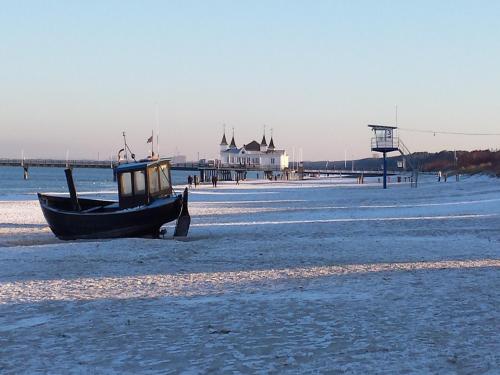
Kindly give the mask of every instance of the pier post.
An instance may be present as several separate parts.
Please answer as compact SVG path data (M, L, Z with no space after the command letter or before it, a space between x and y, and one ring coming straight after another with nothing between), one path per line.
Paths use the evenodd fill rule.
M386 189L387 189L387 167L386 152L383 152L383 188Z

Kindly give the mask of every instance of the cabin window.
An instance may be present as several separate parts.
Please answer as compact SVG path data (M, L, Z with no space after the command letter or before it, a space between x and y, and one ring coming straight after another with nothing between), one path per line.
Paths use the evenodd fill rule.
M163 164L165 165L160 165L160 170L159 168L160 174L160 187L162 191L164 190L168 190L170 187L169 174L169 170L167 166L168 165Z
M159 192L159 188L158 171L157 167L155 166L156 167L148 168L149 191L149 193L152 194Z
M143 171L135 171L134 174L134 184L135 194L144 194L146 189L145 182L145 172Z
M132 196L132 178L131 173L127 172L128 173L123 173L120 175L121 191L121 196L125 197Z

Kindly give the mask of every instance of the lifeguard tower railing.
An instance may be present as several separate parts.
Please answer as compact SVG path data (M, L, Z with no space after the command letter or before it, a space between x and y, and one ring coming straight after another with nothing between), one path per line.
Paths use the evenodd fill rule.
M401 140L399 142L399 152L408 163L410 167L412 174L410 179L411 185L409 186L417 188L418 184L418 179L420 167L417 162L414 158L411 152Z
M400 138L396 137L376 136L371 139L371 147L372 151L383 152L388 152L395 151L399 149L399 139Z

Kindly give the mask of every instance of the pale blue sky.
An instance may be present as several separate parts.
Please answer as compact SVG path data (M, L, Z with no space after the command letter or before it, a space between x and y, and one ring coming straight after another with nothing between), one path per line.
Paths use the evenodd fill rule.
M0 4L0 157L17 157L24 150L28 157L65 157L68 149L71 157L107 157L121 146L121 130L129 133L129 141L139 155L147 151L145 140L156 126L155 107L159 107L162 154L172 154L176 150L192 159L199 153L201 157L216 157L223 123L235 128L237 145L261 138L263 125L274 129L275 144L289 150L302 148L305 159L343 159L345 149L349 157L370 157L368 123L394 123L395 104L399 110L400 127L451 131L500 133L499 95L500 89L500 1L135 1L7 1ZM401 132L401 136L412 150L499 148L500 136L480 137L448 136Z

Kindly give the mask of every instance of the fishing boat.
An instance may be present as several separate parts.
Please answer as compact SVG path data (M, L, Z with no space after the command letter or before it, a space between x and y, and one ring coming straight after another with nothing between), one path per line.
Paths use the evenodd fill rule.
M118 201L83 198L78 197L70 168L65 170L70 196L61 196L38 193L38 197L44 217L52 231L57 237L63 240L86 239L95 239L150 236L155 238L159 237L161 228L164 224L177 220L174 236L179 237L185 237L189 231L190 219L188 208L188 193L186 188L182 194L175 194L171 184L170 161L165 159L124 163L115 168L118 185Z

